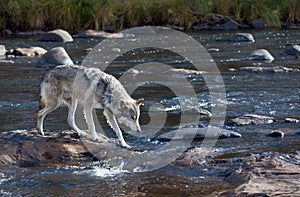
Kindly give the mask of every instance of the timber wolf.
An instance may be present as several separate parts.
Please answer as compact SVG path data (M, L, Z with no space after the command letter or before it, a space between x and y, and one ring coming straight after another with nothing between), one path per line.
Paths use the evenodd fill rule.
M41 84L41 94L40 105L41 109L38 113L37 124L37 129L40 134L44 135L43 128L43 121L46 115L56 109L62 104L68 105L68 116L67 120L69 125L77 132L79 136L83 136L84 132L78 128L75 122L75 113L78 103L82 105L88 129L94 141L106 141L109 139L104 135L99 133L99 136L96 131L92 112L94 108L100 108L105 110L103 111L108 123L115 132L122 147L131 148L125 141L118 123L124 124L132 130L140 133L141 129L139 123L140 110L139 108L143 100L143 99L134 100L134 99L130 97L120 82L113 76L101 71L100 69L94 68L87 68L82 66L72 65L60 65L49 71L43 77Z

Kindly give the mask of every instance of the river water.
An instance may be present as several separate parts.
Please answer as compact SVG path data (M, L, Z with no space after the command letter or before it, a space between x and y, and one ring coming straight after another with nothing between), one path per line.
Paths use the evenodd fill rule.
M275 117L277 122L270 124L242 126L233 126L227 125L223 127L243 134L243 138L218 140L214 148L218 153L219 157L231 162L208 167L204 172L202 168L191 169L168 166L154 171L136 173L128 172L119 165L109 169L102 166L97 162L85 167L70 166L66 167L22 168L16 166L0 165L0 196L73 196L118 196L122 195L135 196L146 193L152 196L193 196L209 194L233 187L228 183L223 181L225 171L239 167L238 159L250 153L269 151L288 153L294 152L300 149L300 135L294 135L300 131L299 123L284 123L285 118L300 118L300 73L251 73L238 71L240 67L253 66L283 66L300 69L300 60L293 57L284 56L281 54L287 44L300 43L300 30L264 30L251 32L257 41L253 43L235 43L226 41L233 32L214 31L192 32L187 33L200 43L206 48L216 48L220 50L210 53L217 65L225 85L226 99L214 103L210 103L210 93L204 79L201 75L190 75L186 77L197 93L199 107L210 111L213 105L227 105L226 116L227 120L250 113ZM39 84L46 69L34 67L39 57L28 57L4 58L0 62L0 132L22 129L33 129L36 124L36 115L39 107ZM159 103L161 110L167 111L167 118L161 130L165 132L177 128L181 113L178 99L168 88L150 83L146 84L133 93L133 98L145 98L145 102L141 109L141 126L146 125L150 122L149 114L149 107L155 103ZM173 53L157 49L148 49L128 52L117 59L107 68L107 72L118 77L130 68L142 63L153 62L160 62L170 65L175 68L191 68L190 64L183 58ZM63 46L76 64L80 64L88 53L83 51L88 48L94 48L102 39L76 39L71 43L41 43L35 41L36 37L0 39L0 44L4 44L8 48L39 46L49 49L56 46ZM54 132L69 129L66 121L67 111L66 107L62 107L48 115L45 122L45 128ZM255 61L232 61L246 57L251 51L265 47L276 59L271 63ZM158 142L148 142L146 137L139 139L130 135L125 135L125 140L133 145L151 147L155 147ZM273 130L280 130L286 133L285 137L281 139L267 137L266 134ZM202 117L199 122L186 122L185 125L195 125L208 126L209 117ZM97 113L101 124L105 130L110 130L101 113ZM179 82L176 86L183 89L187 87ZM186 95L184 102L189 104L190 98ZM194 142L192 146L201 146L201 142ZM109 137L115 137L112 131ZM128 86L133 85L129 83L124 85ZM221 116L216 113L212 116Z

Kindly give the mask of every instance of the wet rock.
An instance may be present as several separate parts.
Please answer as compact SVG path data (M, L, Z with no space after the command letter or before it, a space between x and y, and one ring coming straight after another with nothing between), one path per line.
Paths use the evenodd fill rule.
M52 164L63 165L73 165L79 164L82 162L90 162L93 160L93 156L90 154L81 141L80 142L76 136L75 138L72 132L66 131L58 133L54 132L51 133L46 136L40 136L36 130L29 131L25 130L18 130L2 133L0 137L1 148L0 149L0 163L8 164L12 164L25 167L34 166L48 165Z
M271 62L275 59L274 58L266 49L259 49L254 51L248 56L243 60L259 60L264 61Z
M115 33L110 33L102 31L88 30L85 31L80 33L74 36L74 37L79 38L121 38L130 37L134 37L134 35L132 34Z
M229 39L229 41L236 42L255 42L253 35L249 33L235 33L237 34L233 34Z
M259 18L254 20L251 22L252 27L256 29L262 29L266 28L267 24L266 23L263 19Z
M284 54L294 56L297 58L300 56L300 45L294 44L296 45L291 45L287 46L285 50L283 52Z
M289 123L299 123L300 121L299 119L291 118L285 118L284 122Z
M238 138L242 137L242 135L236 132L224 129L222 129L214 127L209 127L205 128L184 128L177 130L172 131L155 137L154 136L153 140L163 141L180 140L201 140L205 138L217 138L217 137L221 139L230 138Z
M207 51L210 52L219 52L221 50L218 48L208 48Z
M75 64L73 62L67 53L64 48L60 47L56 47L51 49L41 57L38 61L36 65L38 67L51 67L59 65L67 64L71 65Z
M27 48L17 48L13 50L10 54L6 54L8 55L19 56L37 56L45 54L48 51L43 48L39 47L31 47Z
M240 169L239 169L230 175L226 178L227 182L242 182L242 184L238 184L234 189L218 194L221 196L300 196L300 192L299 188L300 182L300 151L294 154L290 154L272 153L266 152L259 154L252 154L246 157Z
M264 73L282 73L286 72L284 73L293 72L300 72L300 69L297 69L280 66L270 67L263 67L259 66L257 67L243 67L238 70L247 72Z
M254 125L265 124L269 124L275 122L275 119L272 117L265 116L253 114L247 114L243 116L235 118L229 121L228 124L236 125L241 126L245 125L249 125L253 124Z
M187 150L171 164L187 168L206 167L207 163L209 163L209 160L205 157L208 155L212 155L211 151L204 148L202 148L194 147Z
M38 38L37 40L43 42L72 42L73 40L72 36L66 31L61 29L55 29L57 30L50 31L43 35Z
M2 56L6 54L6 49L4 45L0 45L0 56Z
M181 75L185 76L190 75L202 75L202 74L206 72L204 71L195 70L187 69L171 69L165 72L168 73L172 73Z
M272 131L272 132L267 135L267 136L272 137L279 137L283 138L285 134L281 131Z
M0 34L1 37L9 37L14 35L14 34L11 30L7 29L5 29L1 31Z

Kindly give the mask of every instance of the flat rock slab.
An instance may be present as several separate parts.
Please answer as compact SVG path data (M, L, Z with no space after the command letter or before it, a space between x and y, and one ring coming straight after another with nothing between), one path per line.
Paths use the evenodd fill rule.
M54 131L51 135L43 136L39 135L36 130L29 131L25 130L17 130L3 133L0 137L0 142L1 146L0 151L0 163L8 164L12 164L26 167L31 166L52 165L56 164L61 165L77 165L83 162L93 161L93 157L84 146L81 141L74 137L72 133L68 132L55 133Z
M179 130L176 130L160 135L153 138L155 140L162 141L181 140L200 140L206 138L222 138L220 139L229 138L238 138L242 137L242 135L236 132L228 130L212 127L209 127L205 128L183 128Z
M265 124L269 124L277 121L274 119L276 118L272 117L259 115L253 114L246 114L246 115L232 119L226 124L233 125L239 125L237 126L249 125L253 124L254 125Z
M288 68L289 67L277 66L275 67L242 67L238 70L247 72L262 73L287 73L296 72L300 72L300 69Z
M241 169L239 169L230 175L227 179L228 182L244 182L234 189L230 191L225 192L220 196L300 196L300 192L299 188L300 184L300 151L294 154L268 153L252 154L244 159Z

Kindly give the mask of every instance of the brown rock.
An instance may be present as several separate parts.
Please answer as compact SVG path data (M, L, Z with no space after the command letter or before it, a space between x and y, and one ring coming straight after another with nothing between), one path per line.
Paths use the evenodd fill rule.
M245 183L240 185L231 191L224 192L219 196L229 196L227 195L236 196L300 196L300 192L299 188L300 182L300 151L295 154L265 153L257 154L253 154L245 158L245 160L241 168L235 172L230 175L227 179L228 183L236 180L240 180Z
M25 130L15 130L17 131L6 132L1 134L0 139L1 148L0 149L0 163L8 164L12 164L25 167L30 166L53 165L78 165L82 162L89 162L93 160L93 156L90 154L81 141L74 137L72 137L73 133L65 131L58 134L54 132L46 136L40 136L36 130L29 131Z

